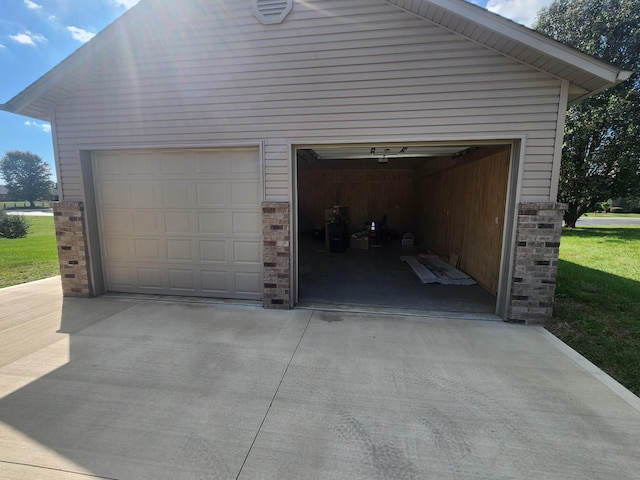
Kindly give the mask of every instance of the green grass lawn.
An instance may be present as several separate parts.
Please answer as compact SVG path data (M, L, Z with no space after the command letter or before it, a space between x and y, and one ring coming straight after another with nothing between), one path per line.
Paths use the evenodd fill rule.
M554 318L548 329L636 394L640 396L640 227L582 227L563 231L558 272Z
M26 217L31 227L27 237L19 239L12 239L0 238L0 288L54 276L59 274L59 267L53 217L37 217Z

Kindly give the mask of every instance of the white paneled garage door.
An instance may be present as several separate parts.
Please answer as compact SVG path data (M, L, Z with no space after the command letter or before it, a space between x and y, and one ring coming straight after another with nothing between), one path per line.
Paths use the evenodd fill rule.
M107 291L142 293L248 299L260 299L262 295L261 228L261 176L258 150L242 148L219 150L178 150L93 152L92 159L103 266Z

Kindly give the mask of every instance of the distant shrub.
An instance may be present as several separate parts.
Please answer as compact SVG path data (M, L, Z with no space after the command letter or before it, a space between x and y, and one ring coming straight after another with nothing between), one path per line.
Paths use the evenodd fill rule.
M30 225L23 215L7 215L4 211L0 211L0 238L14 239L26 237L29 231Z
M611 207L610 209L610 213L624 213L624 209L625 208L616 206L617 207Z

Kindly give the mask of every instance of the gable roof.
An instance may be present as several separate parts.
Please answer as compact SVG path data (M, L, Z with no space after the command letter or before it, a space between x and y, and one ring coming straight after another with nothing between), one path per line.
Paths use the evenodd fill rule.
M569 101L576 101L608 88L629 78L632 73L618 68L556 41L530 29L463 0L380 0L448 30L524 64L570 82ZM135 29L138 21L142 16L156 13L148 10L153 2L143 0L51 70L5 104L0 104L0 109L49 122L52 109L84 84L100 75L101 70L117 60L107 47L127 33L128 29Z

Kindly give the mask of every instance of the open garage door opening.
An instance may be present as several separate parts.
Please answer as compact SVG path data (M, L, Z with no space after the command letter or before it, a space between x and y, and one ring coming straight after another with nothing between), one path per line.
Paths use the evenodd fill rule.
M488 143L352 145L299 147L296 151L297 301L300 306L332 305L400 309L405 310L495 314L504 267L503 250L512 150L512 145Z

